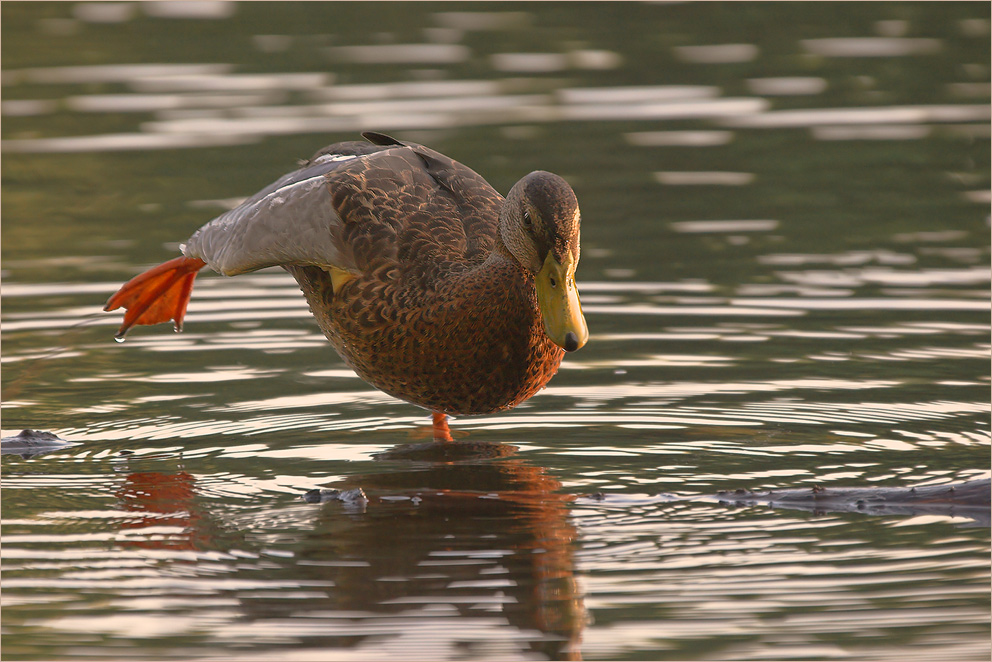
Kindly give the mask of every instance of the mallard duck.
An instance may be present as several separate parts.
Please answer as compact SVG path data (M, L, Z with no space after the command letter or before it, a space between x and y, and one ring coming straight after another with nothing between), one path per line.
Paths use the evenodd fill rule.
M180 249L183 255L136 276L109 299L104 310L127 309L117 337L120 341L132 326L172 320L180 331L197 272L206 265L228 277L279 264L295 277L320 328L346 363L363 379L386 393L432 411L435 438L451 440L446 416L486 414L512 408L535 394L555 375L565 352L580 349L589 339L573 275L579 260L580 215L576 195L563 178L545 171L530 172L511 188L505 199L475 171L427 147L367 131L365 140L336 143L319 151L303 165L198 229Z

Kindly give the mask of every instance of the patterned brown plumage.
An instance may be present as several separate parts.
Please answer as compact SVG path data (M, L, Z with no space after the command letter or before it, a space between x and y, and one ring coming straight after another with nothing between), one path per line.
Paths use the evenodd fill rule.
M129 309L119 336L132 324L154 323L172 318L180 325L195 272L206 263L228 276L279 263L296 278L320 327L340 355L363 379L389 394L441 414L484 414L514 407L544 387L555 374L565 352L582 346L588 336L572 277L579 257L579 210L573 191L559 176L533 172L515 185L505 200L478 173L426 147L368 133L370 143L342 142L323 149L302 167L199 230L183 248L185 256L136 277L108 302L107 310L123 305ZM156 284L152 294L142 279ZM178 285L160 285L171 277Z
M565 353L545 334L531 276L505 252L495 250L501 196L475 172L425 147L399 149L395 155L329 173L328 179L336 212L345 221L342 242L350 248L361 275L345 284L336 295L328 271L314 266L286 266L287 270L296 278L321 329L344 360L367 382L396 397L445 414L483 414L513 407L543 388L556 372ZM333 145L322 153L350 150Z

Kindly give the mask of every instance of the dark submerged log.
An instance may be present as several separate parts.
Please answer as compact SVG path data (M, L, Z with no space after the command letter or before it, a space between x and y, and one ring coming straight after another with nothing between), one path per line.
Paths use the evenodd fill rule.
M745 490L719 492L715 495L694 499L712 501L739 506L767 505L772 507L805 510L819 513L832 512L855 512L874 515L936 515L969 518L983 525L990 525L990 498L992 483L989 479L980 479L961 483L930 485L915 487L816 487L800 489L785 489L756 492Z

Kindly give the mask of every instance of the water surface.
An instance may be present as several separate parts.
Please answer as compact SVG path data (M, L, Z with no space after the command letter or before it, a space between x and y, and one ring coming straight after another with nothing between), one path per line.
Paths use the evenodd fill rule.
M730 505L700 498L720 490L932 485L989 477L989 19L982 3L549 4L201 3L3 3L2 391L4 437L32 427L79 444L46 455L3 455L3 634L5 659L784 659L988 659L990 617L987 522L959 513L883 516ZM276 268L232 279L200 276L182 335L162 327L138 329L120 346L111 339L121 318L99 311L123 280L172 256L191 232L326 145L371 129L427 144L475 168L503 192L531 169L557 171L574 185L584 214L579 288L592 337L543 392L510 413L452 421L457 439L476 446L447 462L408 450L428 437L425 412L379 393L356 377L325 343L291 277ZM306 503L300 496L314 488L363 489L369 503Z

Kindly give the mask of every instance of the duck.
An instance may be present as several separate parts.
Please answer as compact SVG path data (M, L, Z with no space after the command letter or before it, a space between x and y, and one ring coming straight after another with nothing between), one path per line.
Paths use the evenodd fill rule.
M196 276L205 266L226 277L277 265L295 277L318 326L345 363L369 384L394 397L431 411L434 441L452 441L447 417L481 415L512 409L543 389L557 372L565 354L582 348L590 338L574 278L580 255L580 211L575 193L563 177L544 171L529 172L511 187L505 198L474 170L425 146L374 132L363 132L364 140L333 143L236 207L201 226L180 248L181 255L131 278L107 301L104 311L126 310L115 339L121 342L132 327L172 321L181 332Z

